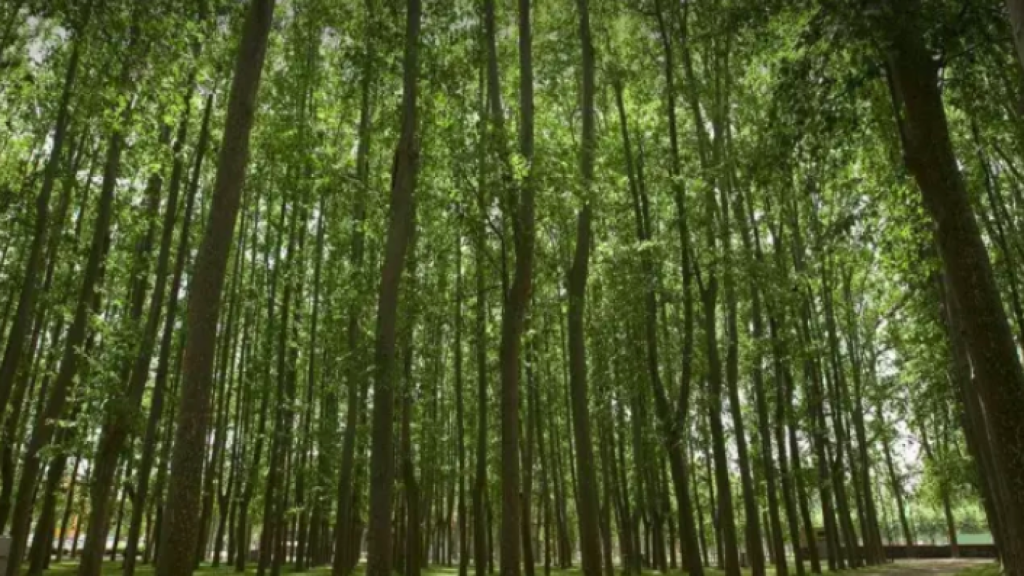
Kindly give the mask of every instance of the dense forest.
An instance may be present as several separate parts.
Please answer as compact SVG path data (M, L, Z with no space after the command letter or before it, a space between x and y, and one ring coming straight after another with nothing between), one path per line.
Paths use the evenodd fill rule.
M78 576L189 576L198 568L276 575L320 568L334 576L414 576L445 565L459 575L533 576L578 567L584 576L638 575L643 571L794 576L883 564L932 543L958 556L968 534L990 536L1004 574L1024 575L1024 0L953 0L0 0L0 532L10 536L6 576L36 575L69 560Z

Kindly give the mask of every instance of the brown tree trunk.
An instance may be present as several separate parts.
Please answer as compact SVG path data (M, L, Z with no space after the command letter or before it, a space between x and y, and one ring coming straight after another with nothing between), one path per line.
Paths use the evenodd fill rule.
M417 122L417 86L421 0L407 0L406 29L403 69L403 87L401 136L396 150L390 204L390 211L378 303L374 367L374 401L373 406L368 560L366 570L367 576L391 576L392 556L392 498L394 475L393 431L394 395L398 382L398 364L396 360L396 331L399 290L410 238L414 231L414 194L418 161Z
M237 538L240 542L234 562L236 572L244 572L250 546L249 505L255 493L261 471L262 455L265 443L271 393L271 374L270 363L273 357L273 337L276 327L276 305L278 280L281 276L279 264L270 268L271 257L276 264L282 261L281 248L284 235L284 219L286 212L284 203L281 204L279 224L270 229L273 239L268 238L265 243L264 261L269 277L267 281L267 327L261 343L263 359L259 364L262 369L262 389L254 450L248 470L248 475L240 504L241 510ZM261 539L260 546L259 563L265 571L264 559L266 555L263 550ZM271 211L270 202L267 203L268 221Z
M198 253L191 283L185 329L188 335L184 346L183 373L173 450L169 490L165 506L165 528L162 532L161 553L156 569L157 576L179 576L191 574L194 568L198 533L200 486L196 480L202 477L204 450L208 426L218 320L228 258L231 248L248 162L249 138L256 110L256 99L273 16L274 0L252 0L246 16L235 64L224 134L206 229Z
M466 499L466 479L465 416L463 370L463 301L464 297L463 282L462 253L463 235L462 230L463 220L461 210L459 207L456 253L455 335L454 348L454 367L456 414L456 449L458 488L457 503L458 531L458 551L459 561L458 572L459 576L468 576L469 550L468 538L470 527L468 521L468 513Z
M582 47L582 113L583 117L581 163L583 187L583 205L578 214L575 251L568 279L568 302L569 364L573 430L575 439L577 476L578 480L577 507L579 526L582 573L586 576L601 576L602 569L597 482L591 438L587 384L587 368L585 322L585 303L592 235L591 230L592 210L590 196L593 192L594 162L597 142L595 127L595 57L591 40L589 0L577 0L580 40Z
M79 469L80 469L81 457L76 457L65 498L64 507L58 538L58 546L56 552L55 560L58 564L62 561L65 553L64 544L66 541L71 517L74 507Z
M474 347L477 376L477 417L475 473L472 500L472 513L474 521L473 534L474 548L473 552L475 576L485 576L488 555L487 535L488 525L485 504L487 481L487 394L488 390L487 367L487 309L486 288L484 268L486 259L485 228L483 220L486 216L483 198L483 189L477 189L478 202L474 236L475 280L476 296L474 306ZM482 188L482 180L484 159L481 155L481 181L477 184Z
M1024 572L1024 467L1024 427L1020 427L1020 414L1024 413L1024 375L991 266L952 146L938 81L938 66L925 44L920 27L920 5L914 1L899 4L889 21L889 78L893 93L907 167L919 185L927 209L935 222L939 251L948 277L950 290L960 312L965 342L975 370L976 392L982 399L993 435L997 480L1001 486L1001 508L1005 513L1005 545L1001 553L1006 571L1013 574Z
M147 508L149 493L149 480L155 459L158 442L158 429L162 418L171 351L173 347L174 333L179 297L188 251L188 241L196 195L198 190L198 179L209 138L209 125L213 100L212 95L207 98L202 126L197 144L197 153L192 175L188 188L167 307L165 313L155 379L151 394L149 413L142 445L142 452L125 553L124 576L134 576L138 546L142 533L143 513ZM183 171L183 157L177 153L172 170L170 198L176 198ZM184 145L188 109L179 126L175 147ZM171 212L170 203L166 211Z
M155 274L155 285L145 323L142 329L141 339L122 398L111 404L116 407L107 414L100 435L92 470L93 482L90 487L90 520L79 568L79 576L100 576L111 497L116 491L114 476L119 458L129 438L134 417L140 406L147 381L165 296L168 268L176 215L181 172L180 163L175 163L178 169L173 175L162 224L160 249ZM142 309L145 268L144 264L139 272L136 301L131 312L133 322L137 322ZM158 202L163 180L155 174L150 184L151 205L154 211ZM175 146L175 156L179 157L188 119L186 103L186 113L181 122ZM147 261L152 232L152 227L148 236L138 247L136 259ZM191 100L191 85L185 96L185 101Z

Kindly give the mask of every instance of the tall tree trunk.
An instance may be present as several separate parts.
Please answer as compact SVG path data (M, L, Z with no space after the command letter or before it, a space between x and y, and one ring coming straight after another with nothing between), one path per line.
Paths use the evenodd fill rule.
M915 543L911 527L908 518L904 501L903 485L901 477L897 472L892 454L891 444L887 433L882 440L882 448L889 478L890 488L896 501L898 514L908 557L912 556L911 552ZM884 411L880 404L876 411L880 423L885 429Z
M535 373L537 364L536 351L536 345L531 342L528 346L526 366L527 388L527 415L525 420L526 434L522 457L523 463L523 491L521 499L522 520L521 524L523 548L523 559L525 576L535 576L536 551L534 545L534 538L532 506L533 486L534 448L535 443L537 406Z
M722 241L725 269L723 274L726 312L726 383L729 399L730 413L733 424L741 482L741 493L744 508L746 535L746 545L753 576L765 576L765 563L760 521L760 515L757 504L745 429L739 395L739 343L738 304L732 258L732 235L727 185L723 188L721 205ZM738 220L743 215L737 215Z
M367 386L363 373L363 340L360 336L359 314L364 298L356 298L349 304L346 332L346 341L349 357L345 370L347 394L344 437L343 435L338 490L336 523L334 531L334 556L332 564L332 576L348 576L357 559L350 543L355 540L357 511L353 510L355 497L354 476L358 421L365 411L360 411L360 398L364 398ZM353 205L353 234L349 257L349 263L359 287L365 287L364 246L364 224L369 183L369 169L372 120L372 97L374 62L374 48L372 28L374 5L371 0L367 0L365 7L367 21L361 77L361 102L356 163L358 184ZM361 296L365 292L365 288L357 293Z
M582 47L582 113L583 119L581 161L583 205L578 214L575 251L568 279L568 302L569 364L573 430L575 441L578 483L577 504L582 572L586 576L602 576L602 566L599 520L598 488L591 437L587 383L587 368L585 322L585 303L592 235L591 231L594 166L597 142L595 127L595 59L590 27L589 0L577 0L580 40Z
M126 547L126 555L123 570L125 576L134 576L139 539L142 533L143 511L147 509L149 494L149 480L154 463L158 446L159 425L163 415L163 408L174 338L174 330L183 274L188 255L189 235L202 164L209 141L209 124L212 111L213 95L207 97L202 125L196 149L196 159L187 193L167 307L165 313L155 379L151 394L149 413L143 442L135 495ZM172 170L170 198L177 198L177 188L182 177L184 159L178 149ZM181 122L175 145L176 149L184 143L188 109ZM169 205L166 211L171 212Z
M881 564L886 560L882 542L870 473L872 467L868 452L867 432L864 419L864 391L863 380L867 375L862 364L863 353L856 323L856 313L853 295L851 272L843 275L843 292L846 303L848 332L847 345L850 355L854 386L852 404L850 411L857 440L857 467L858 477L854 481L859 483L863 496L865 517L861 519L866 528L862 533L867 551L867 561L872 564ZM873 362L871 368L873 374L874 368ZM855 457L851 452L851 460Z
M191 283L185 329L188 335L184 347L183 372L164 522L160 556L156 569L157 576L179 576L192 574L198 531L200 486L196 480L202 477L204 450L208 426L218 320L226 270L248 163L249 141L256 109L256 99L273 16L274 0L252 0L246 15L236 60L223 138L206 229L198 253Z
M799 475L801 471L797 469L795 462L792 471L790 470L786 447L787 443L786 432L787 424L796 421L790 413L792 409L790 402L792 386L791 373L785 364L786 360L785 344L779 332L778 323L775 318L769 317L769 328L772 340L776 386L775 424L774 428L776 443L778 447L778 464L781 478L783 498L797 572L797 576L804 576L803 553L800 544L800 521L797 511L797 502L799 495L794 487L793 477ZM817 544L811 540L807 540L808 549L813 547ZM791 451L795 459L797 454Z
M262 453L265 443L271 392L270 388L271 376L270 362L273 356L273 337L276 327L276 318L277 288L280 275L281 250L284 234L285 205L281 204L279 224L269 230L274 238L265 240L264 262L268 272L266 304L267 308L267 323L266 334L261 341L263 360L259 364L263 371L261 376L262 388L260 396L259 412L253 455L247 471L248 475L240 504L241 510L237 537L241 544L236 551L237 555L234 561L236 572L243 572L250 548L250 527L248 521L250 503L255 492L261 470ZM265 557L261 547L259 560L262 565ZM269 200L267 210L269 221L271 210ZM275 266L271 269L270 264L272 256Z
M486 216L482 187L485 162L485 157L481 154L480 165L481 180L478 184L477 197L477 219L474 236L475 280L476 296L474 306L474 346L477 374L477 420L476 455L472 510L474 521L473 537L474 541L474 576L484 576L486 572L487 550L487 516L485 508L487 481L487 396L488 389L487 368L487 305L484 267L486 258L485 252L486 248L485 225L483 220Z
M394 392L398 381L398 365L395 352L398 296L410 237L414 232L414 195L418 162L417 119L417 87L419 72L419 44L421 0L406 0L406 31L403 66L403 87L401 136L396 150L390 204L390 212L378 302L374 368L374 399L373 408L368 561L366 571L368 576L391 576L392 554L391 515L394 474L393 439Z
M512 218L516 259L513 283L507 294L503 313L499 361L502 387L501 402L502 507L501 560L501 576L518 576L521 572L522 546L530 546L529 538L522 539L520 479L519 396L521 365L521 341L532 285L534 240L534 184L529 172L524 181ZM529 170L533 159L533 84L530 11L530 0L519 0L520 91L521 125L519 138L520 152ZM501 115L499 96L497 57L495 41L494 0L489 0L487 14L490 62L489 73L493 78L489 85L492 95L492 107L496 102L500 108L491 112ZM526 554L531 564L528 570L532 574L532 554ZM513 190L506 190L506 195L514 197ZM528 523L528 512L524 517Z
M1024 478L1024 427L1020 427L1020 414L1024 413L1024 375L987 252L980 233L952 145L938 82L938 66L925 44L920 27L920 4L913 1L899 4L893 17L887 20L889 77L893 93L907 167L920 187L925 205L937 226L936 236L952 294L960 312L965 342L976 372L977 393L982 398L993 435L997 480L1001 486L1000 508L1005 511L1005 547L1000 552L1008 573L1024 572L1024 491L1020 484Z
M776 465L773 460L771 426L763 369L763 357L757 347L764 337L764 322L762 311L761 288L757 284L755 274L751 273L749 286L751 302L751 333L755 357L753 363L752 376L758 425L758 432L767 499L770 554L778 576L788 576L788 564L780 514L780 508L776 478ZM737 190L736 197L738 226L746 255L752 264L763 264L764 258L759 235L751 232L756 226L750 202L745 202L743 190ZM784 487L783 499L787 521L792 530L791 534L798 535L798 529L791 491ZM777 422L775 441L780 461L785 461L785 441L782 432L782 422ZM794 539L794 546L797 575L803 576L804 571L798 539ZM776 339L771 338L774 345Z
M77 484L79 471L82 458L76 457L69 482L64 504L64 508L58 536L58 545L55 559L57 563L62 562L65 550L64 545L67 539L68 529L75 502Z
M421 546L421 500L419 483L416 476L412 442L411 423L413 407L414 384L412 379L413 349L413 325L411 321L405 329L409 331L403 339L405 340L403 359L405 385L402 392L401 441L400 453L406 508L406 527L404 576L419 576L422 564L421 556L425 551ZM409 282L415 284L414 272Z
M458 572L459 576L468 576L469 550L468 537L470 528L468 521L468 513L466 499L466 468L464 386L463 377L463 345L462 341L463 325L463 300L464 296L462 263L463 219L461 208L459 209L456 239L456 276L454 366L456 414L456 430L455 437L457 457L458 502L457 506L458 528L458 551L459 561Z

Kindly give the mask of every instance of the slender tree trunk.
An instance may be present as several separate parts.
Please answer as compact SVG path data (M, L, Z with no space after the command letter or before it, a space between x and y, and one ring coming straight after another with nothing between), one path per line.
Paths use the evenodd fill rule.
M281 549L276 545L285 543L284 523L285 503L287 491L287 460L290 446L291 408L293 401L291 352L289 326L292 315L291 309L294 286L292 271L296 264L296 231L300 207L292 203L288 234L287 258L278 256L283 268L281 275L284 285L280 328L277 333L277 366L276 373L277 385L275 395L275 420L271 442L269 466L263 501L263 525L260 539L258 575L262 576L269 567L276 576L282 561ZM288 199L282 202L281 216L282 224L288 209Z
M93 482L90 487L90 521L79 569L79 576L100 576L106 533L108 528L110 499L117 492L114 477L118 460L130 436L132 423L142 401L158 330L160 326L160 315L164 303L171 246L173 238L181 173L180 164L175 165L179 168L173 175L162 224L161 239L152 297L136 354L126 384L121 401L112 403L115 408L106 415L93 463ZM138 285L132 288L138 291L131 313L133 323L138 321L143 305L146 267L140 264ZM163 181L156 173L150 183L150 203L155 214ZM148 237L142 241L137 249L136 259L147 261L153 232L152 225ZM175 147L176 156L180 152L188 118L187 111L181 122ZM184 99L190 100L191 82ZM119 512L118 527L121 519Z
M359 326L359 313L363 298L353 299L348 311L346 341L350 358L345 371L347 392L345 426L341 455L336 524L334 531L334 556L332 564L332 576L347 576L358 559L358 554L351 554L357 530L356 519L358 511L352 510L357 490L354 486L354 474L358 424L361 415L360 398L365 397L366 385L361 360L365 358ZM363 65L361 72L361 104L358 134L357 162L357 185L353 210L353 235L349 258L349 262L359 286L365 285L364 254L364 225L369 182L369 170L372 118L371 110L374 62L374 49L372 23L374 4L367 0L366 5L367 26L365 31ZM357 292L361 297L364 289Z
M56 563L62 562L65 550L64 545L67 539L68 529L74 508L78 475L82 458L77 456L72 471L64 503L64 511L62 517L58 539L58 545L56 553Z
M378 302L374 370L374 401L373 408L368 562L366 571L368 576L391 576L392 554L391 515L394 474L393 439L394 392L398 381L398 368L395 349L398 296L410 237L414 232L414 194L418 162L417 119L417 87L419 71L420 0L407 0L405 49L403 67L402 129L395 156L388 228Z
M407 533L405 543L405 557L404 576L419 576L422 564L421 554L425 552L421 547L422 539L420 531L421 518L420 510L421 502L419 483L416 476L412 443L411 423L413 407L414 384L412 380L413 346L412 347L413 327L411 320L406 328L410 332L403 338L407 341L404 346L404 380L401 423L401 454L403 482L406 505L406 521ZM415 283L414 274L410 274L410 283Z
M778 448L778 462L782 485L783 498L797 572L797 576L804 576L803 553L800 544L800 521L797 511L797 502L800 497L793 485L793 476L799 475L800 471L795 465L796 451L791 451L794 457L794 467L790 470L786 447L786 432L787 424L796 420L790 414L792 408L790 403L792 384L790 371L784 364L786 360L785 348L775 318L769 317L769 325L772 341L776 380L775 437ZM816 547L814 540L806 539L808 548Z
M597 143L595 128L595 56L591 41L589 0L577 0L580 41L582 45L583 63L582 102L583 118L581 164L583 187L583 205L578 214L575 251L568 279L569 310L568 315L570 381L573 429L575 441L578 488L577 498L582 572L585 576L601 576L602 570L597 482L591 438L587 383L587 368L585 322L585 303L592 235L591 230L592 210L590 197L593 193L594 163Z
M487 306L484 268L486 256L485 234L483 220L486 216L483 198L483 190L478 189L478 217L482 220L477 223L474 238L476 298L474 308L474 348L477 372L477 422L476 455L472 510L474 521L473 537L474 541L474 562L475 576L484 576L486 572L487 550L487 516L485 510L487 479L487 350L486 345ZM483 174L483 159L481 159L481 174Z
M462 263L462 251L463 237L462 233L463 217L459 207L456 252L455 338L454 347L454 363L456 418L456 432L455 437L457 456L458 502L457 509L459 542L458 547L459 564L458 569L459 576L468 576L469 550L468 538L470 527L468 521L468 513L466 499L466 467L464 390L463 373L463 345L462 341L463 325L463 301L464 297Z
M739 345L738 304L732 260L732 237L728 194L724 189L721 210L723 256L725 261L724 279L724 287L726 311L726 385L728 390L730 413L732 419L741 481L741 495L743 500L746 534L746 545L753 576L765 576L765 562L759 514L751 469L751 465L739 393Z
M905 544L907 548L907 556L912 557L912 549L915 543L911 527L906 512L904 501L903 485L900 477L897 472L892 455L891 443L886 436L882 441L882 447L890 483L890 488L896 501L898 514ZM879 406L876 411L880 423L884 426L884 410Z
M33 535L33 541L29 556L30 563L27 576L41 576L48 563L52 548L56 519L56 502L60 484L64 477L68 455L62 452L50 460L45 482L41 489L42 504ZM67 432L60 435L67 436Z

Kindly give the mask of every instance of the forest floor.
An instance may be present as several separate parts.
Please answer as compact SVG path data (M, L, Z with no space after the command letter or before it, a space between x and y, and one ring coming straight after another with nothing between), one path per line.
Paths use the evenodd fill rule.
M996 576L1000 573L997 564L984 560L962 559L923 559L921 560L902 560L883 566L860 569L850 573L859 576ZM44 576L74 576L77 571L77 562L52 563L50 569L44 572ZM195 573L204 576L227 576L236 574L232 566L213 567L205 563ZM424 570L423 576L450 576L458 572L456 568L435 566ZM306 574L314 576L330 576L330 566L312 568L305 572L292 572L287 566L284 571L291 576ZM103 575L108 576L118 576L121 572L121 561L104 563ZM579 569L553 570L551 576L579 576ZM135 572L140 576L153 576L153 565L140 565ZM255 574L256 567L251 562L245 574ZM720 576L722 572L712 569L705 572L710 576ZM360 564L354 576L362 576L362 568ZM683 573L670 572L668 576L684 576ZM657 572L645 572L645 576L655 576ZM544 570L538 570L538 574L542 574ZM773 571L769 569L770 576Z
M973 576L994 576L1000 574L998 565L988 560L966 559L935 559L901 560L879 567L865 568L857 571L858 576L864 575L877 576L950 576L954 575Z

